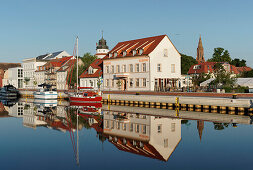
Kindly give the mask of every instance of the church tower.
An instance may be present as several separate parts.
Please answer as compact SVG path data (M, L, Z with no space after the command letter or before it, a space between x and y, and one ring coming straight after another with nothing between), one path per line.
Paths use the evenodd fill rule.
M204 51L202 43L201 36L200 36L197 50L197 54L196 61L199 63L201 63L205 62L204 55Z
M102 33L102 38L101 38L96 46L96 53L95 55L99 58L103 58L105 55L106 57L106 55L109 51L109 47L107 45L106 41L103 37L103 30Z

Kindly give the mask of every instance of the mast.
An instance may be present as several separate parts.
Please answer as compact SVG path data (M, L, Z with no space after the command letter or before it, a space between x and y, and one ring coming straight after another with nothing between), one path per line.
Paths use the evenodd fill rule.
M79 78L78 73L78 37L77 35L76 42L77 40L76 48L77 62L76 61L77 65L77 96L78 94L78 76Z
M78 115L79 109L77 109L77 154L76 152L77 155L76 160L77 158L77 163L79 166L79 136L78 132L79 130L78 129L79 125L78 127L79 114Z

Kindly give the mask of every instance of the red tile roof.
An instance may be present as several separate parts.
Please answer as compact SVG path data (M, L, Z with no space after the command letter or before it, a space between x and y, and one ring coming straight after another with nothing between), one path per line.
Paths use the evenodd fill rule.
M103 72L102 71L102 65L101 65L103 61L102 59L97 59L91 64L90 65L79 77L80 78L97 78L101 76L102 76ZM88 70L90 66L94 69L97 69L97 71L92 74L88 74Z
M60 67L65 64L68 60L69 60L74 56L68 56L70 57L65 57L57 59L52 59L54 60L49 61L45 64L44 65L39 67L39 71L43 70L44 66L47 70L49 67Z
M128 41L120 42L104 57L104 59L108 59L109 58L109 54L112 54L112 58L115 58L128 57L133 56L133 50L136 50L136 52L135 56L147 55L151 53L157 46L162 40L163 38L167 36L168 35L159 35L161 36L157 36L140 39L132 40ZM141 48L142 50L143 48L143 53L141 54L139 53ZM126 55L124 56L123 57L123 52L126 51ZM117 52L117 56L115 57L113 53Z
M241 73L247 71L251 71L252 69L252 68L245 66L241 67L236 67L239 73Z
M191 66L188 72L188 74L193 74L208 73L208 72L212 73L214 70L214 65L218 62L206 62L197 64ZM228 64L230 68L230 71L234 73L234 74L238 74L239 72L235 66L233 65L231 65L227 63L222 63L224 64ZM199 68L195 68L194 70L194 67L196 67L199 66Z

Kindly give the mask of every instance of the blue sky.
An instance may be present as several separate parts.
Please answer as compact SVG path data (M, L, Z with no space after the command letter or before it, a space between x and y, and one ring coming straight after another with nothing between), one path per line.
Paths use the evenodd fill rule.
M101 30L104 30L104 37L107 41L110 48L116 45L117 42L134 39L164 34L168 35L176 47L180 52L195 57L199 35L201 34L204 48L205 58L211 58L214 47L222 47L226 49L230 52L232 58L243 58L247 60L249 66L253 66L253 52L252 43L253 35L252 31L253 25L253 10L251 9L253 5L253 1L249 0L152 0L96 0L92 1L78 0L0 0L0 62L21 62L23 58L35 57L43 53L65 50L72 54L76 35L79 35L79 54L82 55L86 52L95 53L95 47L96 43L101 37Z

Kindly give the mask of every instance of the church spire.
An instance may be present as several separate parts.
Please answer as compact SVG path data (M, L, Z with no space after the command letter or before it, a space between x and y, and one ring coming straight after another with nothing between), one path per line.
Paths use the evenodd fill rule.
M200 36L197 50L197 55L196 59L198 63L202 63L205 62L204 55L204 51L202 43L201 34Z
M198 120L197 123L197 127L199 135L200 140L200 142L202 138L202 134L204 127L204 121L202 120Z

